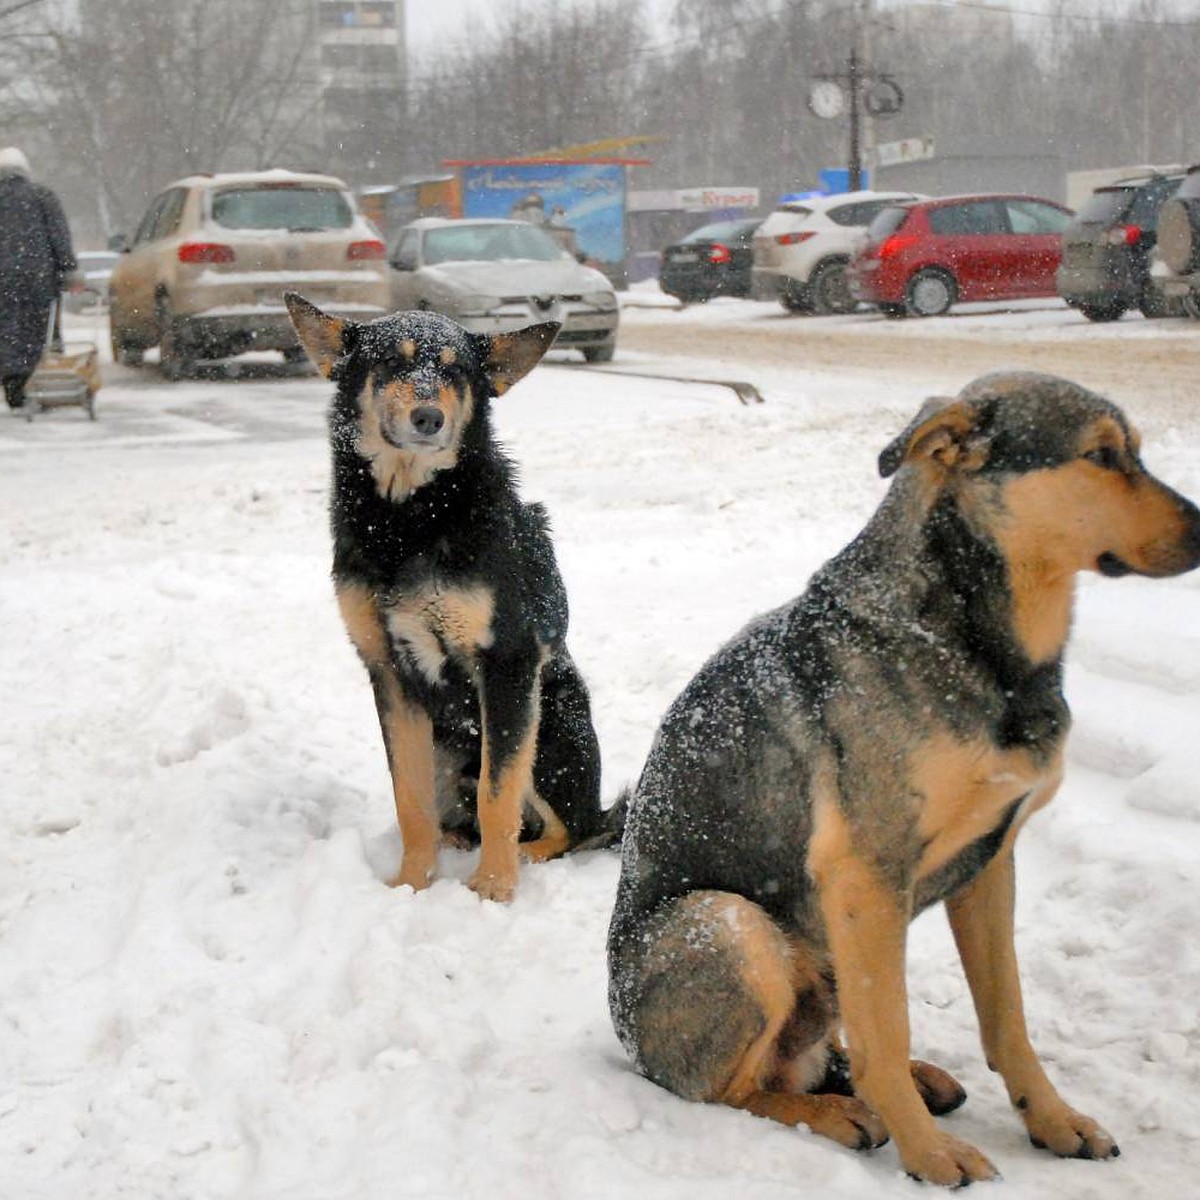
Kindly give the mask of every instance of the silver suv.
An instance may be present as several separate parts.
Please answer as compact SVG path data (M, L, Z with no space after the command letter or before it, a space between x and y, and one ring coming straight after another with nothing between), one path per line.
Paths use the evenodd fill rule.
M854 311L859 303L849 291L846 269L857 248L865 239L866 227L884 207L919 197L909 192L860 191L833 195L808 195L785 200L761 223L753 239L752 296L759 300L777 299L788 312L845 313Z
M144 350L159 345L162 372L169 378L179 378L199 359L220 359L254 349L279 350L291 362L304 359L282 300L283 291L296 290L328 312L355 319L370 319L387 311L386 248L342 181L332 176L275 171L191 176L171 184L152 202L133 239L113 269L109 287L111 337L114 360L140 366Z
M1191 167L1172 198L1165 202L1159 212L1157 260L1152 268L1154 281L1165 295L1182 301L1183 307L1192 318L1200 319L1200 165Z

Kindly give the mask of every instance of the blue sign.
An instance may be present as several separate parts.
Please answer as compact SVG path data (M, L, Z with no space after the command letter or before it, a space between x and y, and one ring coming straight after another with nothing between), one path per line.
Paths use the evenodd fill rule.
M625 255L625 167L615 164L561 163L554 162L464 166L461 170L464 217L520 218L546 224L564 226L575 230L578 247L591 258L607 264L621 264Z
M850 173L848 168L827 168L818 170L818 180L821 188L827 194L838 194L848 192L850 188ZM864 168L861 172L862 180L861 186L864 190L870 187L868 170Z

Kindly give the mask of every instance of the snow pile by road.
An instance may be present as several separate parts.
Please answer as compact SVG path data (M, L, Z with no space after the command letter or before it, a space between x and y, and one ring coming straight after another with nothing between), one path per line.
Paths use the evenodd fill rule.
M155 387L126 373L103 393L95 426L68 410L34 422L0 421L0 684L0 1065L0 1196L23 1200L123 1196L177 1200L463 1198L701 1200L917 1196L890 1147L865 1156L733 1111L683 1103L632 1073L608 1024L603 947L618 861L602 852L526 869L511 908L482 903L463 886L473 856L444 852L441 881L420 896L384 887L400 850L369 686L337 619L328 578L322 381L284 377ZM980 1056L971 1004L939 913L912 927L910 975L915 1051L960 1075L972 1098L947 1124L989 1154L1007 1178L995 1193L1030 1200L1190 1196L1200 1171L1200 955L1200 798L1190 745L1200 720L1199 575L1168 582L1085 580L1067 682L1077 721L1064 791L1021 838L1018 934L1033 1036L1068 1100L1108 1124L1124 1150L1114 1163L1061 1162L1033 1150ZM499 404L500 431L522 468L524 494L549 504L572 603L572 649L592 688L609 798L638 771L661 711L700 663L753 614L782 601L859 528L882 493L873 458L926 394L918 373L883 388L876 378L796 374L763 382L768 404L744 408L726 391L548 366ZM1189 426L1145 446L1149 465L1191 495L1200 495L1200 430Z

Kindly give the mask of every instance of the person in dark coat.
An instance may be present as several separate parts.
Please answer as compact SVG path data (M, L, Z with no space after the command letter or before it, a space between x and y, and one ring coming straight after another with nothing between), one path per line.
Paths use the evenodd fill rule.
M19 149L11 147L0 150L0 377L10 409L23 407L25 386L45 347L51 308L76 267L69 229L60 202L50 189L31 180L29 162Z

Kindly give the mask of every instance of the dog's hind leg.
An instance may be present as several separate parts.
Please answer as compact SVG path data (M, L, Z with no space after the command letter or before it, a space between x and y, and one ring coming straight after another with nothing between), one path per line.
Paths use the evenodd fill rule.
M1061 1156L1094 1159L1108 1158L1120 1154L1111 1136L1094 1121L1065 1104L1045 1073L1029 1041L1024 1016L1013 934L1015 872L1011 845L997 855L969 885L947 901L947 911L979 1018L984 1049L989 1066L1001 1074L1011 1099L1023 1119L1032 1142Z
M826 982L813 958L788 939L762 908L737 894L696 891L671 904L625 941L627 950L614 956L613 1005L622 1037L650 1079L690 1100L725 1103L792 1126L800 1124L857 1150L882 1144L888 1138L880 1119L855 1097L806 1094L792 1090L822 1076L826 1045L834 1015Z
M548 831L558 823L565 828L567 843L552 852L560 853L584 840L597 837L607 830L606 815L600 804L600 751L592 720L590 703L585 683L566 650L559 650L543 667L540 677L540 718L537 753L534 765L534 784L537 796L555 815L555 821L544 822ZM530 847L526 845L521 848L528 855ZM541 809L536 799L533 805Z

